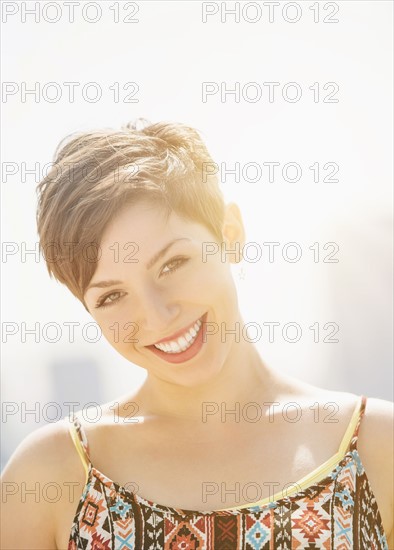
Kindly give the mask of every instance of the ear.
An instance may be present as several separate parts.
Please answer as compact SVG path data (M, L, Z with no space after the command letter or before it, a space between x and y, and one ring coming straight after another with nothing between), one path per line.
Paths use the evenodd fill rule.
M225 211L224 220L222 228L222 232L225 249L230 258L231 263L239 263L242 259L242 250L245 243L245 232L241 214L238 205L234 203L230 203L225 206ZM234 254L230 253L234 250Z

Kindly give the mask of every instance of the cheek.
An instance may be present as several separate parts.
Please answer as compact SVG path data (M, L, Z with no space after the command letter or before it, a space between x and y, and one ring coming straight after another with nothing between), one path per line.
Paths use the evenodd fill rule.
M168 296L168 300L175 302L181 305L194 304L200 304L214 308L220 304L227 309L227 304L231 310L233 306L232 296L235 289L229 265L212 262L201 265L198 270L188 272L187 276L177 278L177 281Z
M139 328L137 323L129 320L119 320L112 323L110 327L106 326L101 327L103 335L110 345L119 352L129 354L132 349L133 345L138 346L140 337Z
M219 294L232 292L235 288L232 274L230 265L229 263L221 262L219 258L206 264L206 268L204 272L205 277L207 286L213 290L215 294L219 293Z
M133 320L131 315L127 312L127 308L120 308L115 306L109 309L103 314L100 313L95 315L94 319L100 327L103 337L108 341L110 345L119 350L124 346L129 346L133 343L133 339L138 339L138 324Z
M200 273L200 277L196 281L195 295L199 301L219 311L215 312L220 316L222 315L231 319L237 315L238 305L238 301L236 288L232 273L230 264L222 262L219 259L206 264L204 270Z

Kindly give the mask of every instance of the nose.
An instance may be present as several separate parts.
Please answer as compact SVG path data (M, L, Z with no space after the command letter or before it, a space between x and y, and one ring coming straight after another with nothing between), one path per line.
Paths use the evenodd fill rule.
M160 289L153 286L149 286L139 292L138 300L139 304L137 315L139 325L141 329L154 335L160 336L160 334L168 330L168 326L171 326L180 312L180 306Z

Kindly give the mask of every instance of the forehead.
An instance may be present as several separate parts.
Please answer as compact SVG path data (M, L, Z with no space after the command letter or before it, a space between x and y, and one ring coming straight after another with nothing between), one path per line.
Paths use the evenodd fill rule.
M213 239L208 229L200 223L185 218L173 211L168 212L162 205L143 199L133 204L127 204L120 210L107 226L103 234L100 245L101 252L97 267L97 272L111 264L116 263L116 258L129 255L133 251L138 250L138 258L146 260L173 239L182 238L189 238L190 242L196 244Z
M136 242L145 238L154 230L163 230L167 225L169 230L176 222L177 215L173 212L168 213L163 207L146 200L140 200L133 204L125 204L113 218L104 230L101 241L101 245L106 245L112 242L123 240L126 242L133 240Z
M115 242L122 244L133 241L138 244L154 242L162 235L170 236L179 232L187 232L192 234L205 229L205 227L191 220L186 219L174 211L168 211L164 206L145 199L142 199L133 204L126 204L112 219L105 229L101 239L101 245L104 246L110 245Z

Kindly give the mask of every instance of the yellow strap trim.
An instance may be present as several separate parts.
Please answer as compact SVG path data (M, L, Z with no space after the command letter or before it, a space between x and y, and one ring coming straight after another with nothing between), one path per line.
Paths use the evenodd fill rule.
M86 476L85 481L85 485L87 484L88 478L89 470L87 457L81 442L78 436L74 423L71 420L69 427L69 432L73 442L80 457L84 467Z
M332 471L335 465L342 459L349 444L359 418L359 414L362 400L362 396L360 396L353 413L352 417L342 440L338 451L325 462L294 484L294 486L285 491L279 491L271 497L267 497L261 500L256 502L228 508L213 510L216 511L228 511L257 506L261 506L280 499L286 496L290 496L301 490L305 489L316 482L322 479Z

